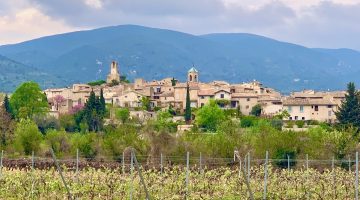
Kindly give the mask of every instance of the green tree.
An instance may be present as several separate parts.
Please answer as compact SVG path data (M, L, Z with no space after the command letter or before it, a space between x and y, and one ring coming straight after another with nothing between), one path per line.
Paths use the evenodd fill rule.
M126 108L121 108L116 110L116 114L115 114L117 119L121 120L121 121L123 124L129 119L130 115L130 113L128 109Z
M224 111L217 105L215 101L211 100L210 101L210 102L198 110L197 115L196 121L199 126L204 128L209 131L216 131L218 126L225 118Z
M11 97L10 102L11 107L16 118L31 118L35 115L40 115L45 114L48 110L48 104L46 96L41 90L38 84L34 82L26 82L24 83L18 87Z
M347 125L351 124L359 128L360 126L360 111L359 98L358 93L355 88L355 84L353 82L349 82L347 86L347 94L345 95L345 99L342 103L338 111L335 113L338 120L340 124Z
M184 117L186 122L189 123L190 123L191 119L191 112L190 97L189 84L187 84L186 93L186 102L185 113Z
M103 89L100 90L100 94L99 101L100 111L103 116L105 116L106 112L106 104L105 99L103 93Z
M35 154L40 148L40 144L42 140L42 135L37 126L34 122L29 119L21 119L19 123L17 124L15 132L15 139L16 147L18 151L23 152L27 155L30 155L34 150Z
M47 132L45 138L47 144L53 149L55 154L60 157L69 152L71 146L69 136L64 130L60 131L55 130L51 130Z
M150 99L149 98L144 96L144 97L141 98L141 104L143 109L147 111L150 111L151 110Z
M86 102L85 108L81 111L79 113L76 117L76 121L79 126L85 119L89 132L94 131L96 132L101 130L102 128L104 115L103 114L101 103L99 98L95 96L95 95L94 91L91 91L90 96L87 103Z
M250 113L251 115L259 117L261 114L262 109L260 104L256 104L258 105L253 106L251 112Z
M8 95L6 94L4 98L4 103L3 103L5 110L10 116L12 118L14 118L14 114L11 106L10 103Z

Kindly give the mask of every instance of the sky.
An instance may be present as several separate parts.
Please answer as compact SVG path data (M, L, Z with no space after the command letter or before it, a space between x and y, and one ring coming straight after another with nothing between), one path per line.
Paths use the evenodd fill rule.
M152 27L176 30L197 35L201 34L227 32L243 32L261 35L284 41L303 45L309 47L336 48L351 48L360 50L360 0L0 0L0 45L15 43L44 36L73 31L91 29L107 26L126 24L134 24Z

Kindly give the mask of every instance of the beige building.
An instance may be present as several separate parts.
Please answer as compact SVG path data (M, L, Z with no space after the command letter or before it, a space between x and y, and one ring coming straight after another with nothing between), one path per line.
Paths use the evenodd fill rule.
M110 84L114 82L112 81L115 81L119 83L120 83L120 75L118 67L118 63L114 61L111 64L110 68L110 72L107 77L107 83Z

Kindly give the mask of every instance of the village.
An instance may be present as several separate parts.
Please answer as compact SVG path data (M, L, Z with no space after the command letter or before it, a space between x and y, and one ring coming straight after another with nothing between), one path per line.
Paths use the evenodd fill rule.
M346 91L321 91L307 90L296 92L292 92L289 96L284 96L279 92L272 88L265 87L258 81L254 81L247 83L231 84L225 81L215 80L209 83L204 83L200 81L201 74L195 67L191 67L187 73L187 82L180 82L174 78L165 78L162 80L147 81L141 78L135 79L133 83L123 82L120 79L119 66L117 62L113 61L110 66L110 72L107 77L107 80L96 85L84 84L73 84L73 86L68 88L48 89L44 90L51 108L50 113L57 118L60 115L70 113L84 106L93 90L97 96L99 94L102 89L106 104L115 107L124 107L129 109L131 117L136 117L142 120L156 117L156 110L172 108L180 116L184 113L186 104L187 87L189 87L190 101L191 108L201 108L211 100L209 99L214 99L222 109L238 109L242 115L249 115L254 106L261 105L261 116L268 117L272 117L286 110L288 114L284 120L318 121L332 123L336 122L336 118L335 114L345 97ZM147 110L141 109L143 98L148 99L151 109ZM178 120L184 120L179 116Z

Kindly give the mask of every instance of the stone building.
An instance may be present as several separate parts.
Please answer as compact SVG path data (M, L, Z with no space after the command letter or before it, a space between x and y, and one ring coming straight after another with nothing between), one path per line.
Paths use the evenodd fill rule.
M110 68L110 72L107 77L107 81L106 81L108 84L112 84L115 80L115 82L120 83L120 75L118 67L118 63L114 61L112 61Z

